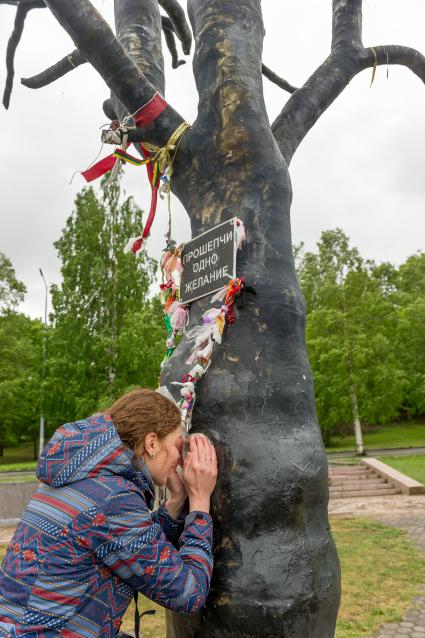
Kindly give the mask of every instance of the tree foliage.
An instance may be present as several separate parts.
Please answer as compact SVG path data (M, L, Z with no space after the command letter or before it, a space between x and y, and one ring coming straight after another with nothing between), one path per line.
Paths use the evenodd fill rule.
M55 423L84 416L109 403L128 387L133 385L156 386L164 339L161 326L162 314L157 302L148 300L147 295L156 270L155 262L143 255L137 258L132 254L124 254L123 249L129 238L139 233L142 222L142 212L129 197L121 202L119 184L104 187L98 196L92 188L85 188L76 198L74 213L68 219L61 238L55 243L62 265L62 285L52 287L53 325L49 341L47 402L51 420Z
M26 290L25 285L17 279L12 263L4 253L0 252L0 312L2 313L15 308L23 300Z
M47 418L52 427L58 423L82 416L107 405L126 389L137 385L156 387L165 336L159 299L147 297L155 272L153 260L123 254L122 246L140 229L142 213L129 198L121 203L119 187L105 188L98 196L92 188L84 189L77 197L74 211L56 245L62 262L63 284L53 287L52 325L48 329L48 373L44 385ZM302 245L294 248L298 274L307 305L307 344L314 377L318 415L325 441L353 421L352 393L354 388L361 422L386 423L400 416L425 414L425 253L411 256L398 268L388 263L376 264L363 258L341 229L322 232L316 252L305 252ZM10 259L1 255L0 372L0 447L33 436L37 429L40 406L43 324L13 310L24 295L25 285L17 279Z
M41 373L41 356L43 332L43 324L38 320L33 320L20 313L9 312L0 316L0 447L6 444L16 444L23 435L32 436L38 423Z
M23 283L17 279L12 263L4 254L0 252L0 454L2 454L4 444L16 443L21 435L31 433L38 420L42 332L43 327L40 321L31 319L16 311L17 305L23 300L26 289Z
M425 360L424 356L425 350L425 253L410 256L398 271L397 285L396 292L392 295L396 297L397 309L397 337L395 346L406 377L405 408L407 412L414 415L425 413Z
M397 311L393 295L384 293L383 284L388 284L382 267L380 273L374 263L363 259L357 249L350 247L349 239L341 229L323 232L317 246L317 253L308 252L298 259L298 269L301 285L307 302L307 345L315 383L318 416L326 442L340 424L353 422L357 416L359 420L371 423L384 423L398 416L403 400L405 376L394 346L397 328Z
M318 414L325 440L329 443L330 435L340 430L341 426L354 420L350 395L354 386L356 394L360 419L370 423L386 423L400 416L424 414L425 410L425 366L423 356L425 345L425 253L410 256L399 268L387 263L377 264L363 259L357 249L350 247L349 238L340 230L323 232L315 253L302 253L302 247L296 247L295 253L301 285L307 302L307 343L315 384Z

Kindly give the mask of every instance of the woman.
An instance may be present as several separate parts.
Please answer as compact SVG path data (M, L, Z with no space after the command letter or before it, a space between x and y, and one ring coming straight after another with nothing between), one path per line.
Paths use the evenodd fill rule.
M194 613L204 605L209 588L213 562L211 550L212 536L212 520L209 514L210 496L215 486L217 474L217 461L213 445L203 435L193 435L183 465L183 482L175 470L181 461L183 444L179 411L173 403L154 391L139 388L118 399L107 412L59 428L42 453L37 468L37 475L42 484L29 503L5 556L0 575L0 636L24 636L28 638L91 638L116 636L123 616L134 593L138 590L161 605L181 614ZM169 496L167 502L153 513L154 485L167 485ZM183 509L188 499L188 512Z

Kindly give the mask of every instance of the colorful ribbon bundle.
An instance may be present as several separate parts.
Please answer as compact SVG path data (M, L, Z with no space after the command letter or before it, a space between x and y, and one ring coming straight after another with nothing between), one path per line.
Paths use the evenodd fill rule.
M135 113L133 117L136 128L141 128L146 126L155 121L168 105L166 101L156 92L152 98ZM86 170L82 172L83 177L85 178L88 183L102 176L114 168L118 159L111 154L98 162ZM119 127L114 126L112 132L116 132Z
M206 372L211 363L214 344L221 344L225 323L235 323L235 317L233 307L236 300L242 294L245 283L244 278L231 279L233 280L211 299L212 303L220 298L224 298L224 304L219 308L213 308L205 312L202 316L203 325L194 327L187 335L188 339L194 340L194 351L185 363L191 365L195 364L180 382L172 382L172 384L182 386L180 402L178 404L181 414L183 427L186 434L190 431L193 409L196 398L196 385Z
M183 246L175 247L169 237L168 241L169 247L165 252L161 260L161 266L163 282L160 286L161 294L161 300L163 305L165 325L167 330L167 338L166 343L167 349L161 364L161 370L176 349L176 337L183 334L189 319L189 314L187 306L179 302L180 276L183 271L181 257Z
M187 333L187 338L193 342L193 351L185 363L192 368L179 382L172 382L172 384L181 386L181 398L178 404L181 414L184 431L188 433L191 427L191 422L194 404L196 399L196 385L206 372L211 364L214 344L221 344L225 323L231 324L235 323L234 305L237 299L242 295L245 284L244 278L234 278L211 298L211 303L222 302L221 307L208 309L202 316L202 325L195 327ZM169 238L170 247L164 253L161 263L164 282L161 286L162 299L164 307L165 321L168 333L167 342L167 349L161 367L169 360L176 348L176 336L183 334L189 319L188 307L180 302L179 286L182 269L182 246L175 248ZM235 238L239 249L246 238L244 224L239 218L236 225L237 238ZM167 398L173 398L167 388L163 387L159 389Z
M112 125L110 130L103 132L102 138L104 142L115 144L122 144L112 154L104 158L82 173L88 183L112 170L114 175L119 165L119 161L129 163L138 166L146 165L149 180L151 188L151 203L149 215L141 234L130 239L125 248L125 252L139 253L142 249L145 241L149 235L156 213L158 192L165 192L169 197L171 189L171 183L172 167L181 139L190 127L187 122L183 122L174 132L164 147L158 147L147 142L141 144L143 160L126 153L129 146L128 139L128 128L123 124L116 123ZM136 128L142 128L154 121L167 108L167 103L157 92L148 103L143 106L133 116Z
M140 165L146 164L147 170L152 192L150 212L145 226L141 235L130 239L125 248L125 252L131 251L136 254L141 251L144 243L149 234L156 212L158 193L166 193L169 199L171 191L171 178L173 171L173 163L177 153L178 147L183 136L191 126L187 122L183 122L170 137L166 145L161 148L146 142L144 142L141 146L145 158Z

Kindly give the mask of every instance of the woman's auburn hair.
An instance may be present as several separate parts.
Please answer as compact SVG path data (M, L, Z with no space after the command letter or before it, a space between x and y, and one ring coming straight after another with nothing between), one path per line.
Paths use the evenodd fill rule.
M181 423L181 416L179 410L175 404L157 392L150 389L139 388L131 391L119 398L107 411L111 418L124 445L134 452L144 444L146 436L152 432L156 433L159 439L163 439L168 434L176 429Z

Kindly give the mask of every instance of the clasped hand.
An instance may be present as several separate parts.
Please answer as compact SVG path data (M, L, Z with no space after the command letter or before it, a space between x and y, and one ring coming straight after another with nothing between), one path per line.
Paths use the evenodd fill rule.
M189 497L189 511L197 510L209 512L211 494L215 488L217 477L217 459L215 449L211 442L203 434L194 434L189 437L189 449L182 463L182 476L180 477L176 470L172 471L169 476L166 484L169 495L166 506L171 516L177 519L187 497Z

